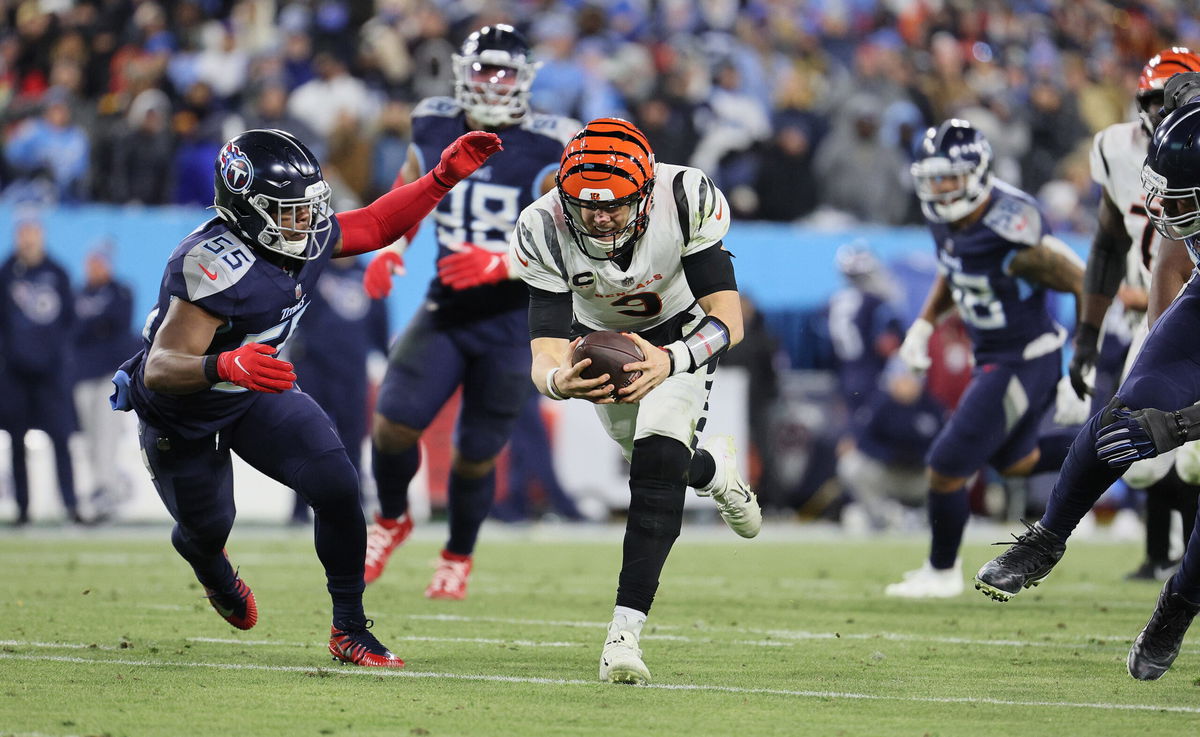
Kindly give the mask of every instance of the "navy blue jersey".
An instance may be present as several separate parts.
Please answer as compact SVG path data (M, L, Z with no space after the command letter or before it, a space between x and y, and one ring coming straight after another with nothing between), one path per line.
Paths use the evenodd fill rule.
M109 377L137 346L137 341L130 327L132 318L133 296L129 287L117 281L110 281L103 284L86 287L76 295L74 305L76 316L73 373L79 379Z
M216 432L243 413L259 394L225 381L186 396L155 393L144 386L144 365L140 358L148 351L173 299L183 299L224 320L204 354L217 354L250 343L260 343L281 348L294 331L309 304L317 282L341 236L336 218L328 235L328 245L317 259L306 261L294 275L266 259L244 243L220 218L213 218L187 236L173 252L164 271L157 304L149 314L143 334L145 348L126 368L132 377L130 396L133 407L148 424L190 439Z
M288 347L288 359L296 363L299 384L307 390L315 377L300 372L299 367L328 376L365 384L367 355L374 350L386 355L389 339L386 302L370 299L363 290L362 281L365 266L356 259L339 259L319 277L316 288L310 295L310 304L305 313L304 324Z
M38 266L28 267L18 261L14 254L0 268L0 348L3 352L3 363L11 370L26 374L43 373L59 374L64 368L74 317L72 290L66 270L47 256Z
M904 330L894 305L877 294L856 288L846 288L834 294L829 303L829 330L837 367L839 387L848 406L852 409L858 408L872 396L889 358L877 352L877 341L889 333L897 337L897 346Z
M952 230L947 224L931 223L930 227L936 246L940 272L946 277L956 305L966 325L973 344L977 364L1018 362L1040 356L1061 346L1066 332L1054 322L1048 308L1046 291L1042 286L1008 274L1007 269L1013 257L1022 249L1036 246L1049 229L1033 197L1001 182L997 182L983 216L962 230Z
M519 125L498 131L504 147L468 178L457 185L441 200L434 212L439 260L465 241L495 252L507 253L509 237L521 211L539 197L543 180L556 170L566 143L580 128L577 122L560 116L528 114ZM526 308L528 290L521 281L515 280L458 291L445 287L435 276L427 296L436 308L435 317L438 324L459 324L491 316L502 311ZM469 130L463 109L455 99L447 97L432 97L422 101L412 113L413 145L422 173L430 171L438 162L443 149Z
M858 448L867 455L881 462L915 469L923 467L926 454L945 421L945 409L924 389L914 403L904 403L897 400L887 390L876 392L856 418L855 436Z

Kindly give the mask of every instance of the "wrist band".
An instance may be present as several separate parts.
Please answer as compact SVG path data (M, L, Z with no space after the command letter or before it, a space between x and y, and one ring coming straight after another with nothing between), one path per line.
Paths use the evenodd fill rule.
M222 382L218 369L218 355L213 354L204 356L202 363L205 379L210 385Z
M692 367L692 356L686 344L683 340L677 340L661 348L669 354L671 361L671 370L669 375L673 376L677 374L690 371Z
M554 377L559 368L557 366L550 369L546 374L545 381L547 392L547 396L554 400L559 401L568 399L568 397L560 393L554 383Z

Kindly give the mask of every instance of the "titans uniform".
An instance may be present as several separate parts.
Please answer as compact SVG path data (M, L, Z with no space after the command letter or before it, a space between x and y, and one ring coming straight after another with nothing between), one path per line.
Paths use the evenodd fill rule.
M591 259L578 248L566 223L559 194L549 192L523 212L510 244L510 262L526 284L549 293L571 293L576 335L601 330L636 331L653 344L660 346L682 338L703 316L686 279L681 259L720 245L730 225L726 198L699 169L658 163L646 231L634 247L630 267L623 270L612 261ZM703 414L715 361L704 371L672 375L637 404L594 405L609 435L620 444L627 458L631 456L634 441L654 434L673 438L692 448L695 434L703 429Z
M391 422L424 430L459 385L463 385L463 407L459 426L458 449L469 461L495 457L506 441L530 387L526 288L515 279L456 292L434 278L430 285L427 300L393 348L376 410ZM496 252L505 252L510 233L522 209L539 197L542 181L557 168L564 146L580 125L567 118L530 113L519 125L499 131L505 148L445 196L434 211L439 260L465 241ZM413 148L423 174L436 164L443 149L468 130L464 109L454 98L436 97L423 100L413 112Z
M1055 387L1061 373L1061 349L1066 333L1050 316L1045 288L1007 273L1010 262L1022 249L1035 247L1049 231L1033 198L1001 182L996 182L985 213L975 222L959 232L942 223L930 223L939 264L973 343L976 366L970 383L949 423L935 440L929 455L929 465L944 476L967 477L987 463L1001 471L1025 457L1036 447L1038 425L1045 410L1053 403Z
M849 287L839 291L830 298L828 324L836 363L839 388L846 406L852 413L868 404L878 388L879 379L887 363L887 357L876 352L876 343L883 336L891 332L899 341L903 336L903 328L892 304L879 295L856 287Z

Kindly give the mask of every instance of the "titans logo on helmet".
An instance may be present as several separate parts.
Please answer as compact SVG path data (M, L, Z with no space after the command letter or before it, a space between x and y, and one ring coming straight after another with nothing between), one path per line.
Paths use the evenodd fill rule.
M237 145L228 142L220 153L221 175L225 185L230 191L236 194L242 194L249 189L253 176L253 166L248 158Z

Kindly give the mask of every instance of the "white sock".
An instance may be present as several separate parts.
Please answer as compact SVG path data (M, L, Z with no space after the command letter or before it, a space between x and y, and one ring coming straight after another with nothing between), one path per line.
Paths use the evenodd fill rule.
M613 613L613 619L609 629L614 628L618 631L626 631L630 632L639 638L647 618L647 614L628 607L616 606Z

